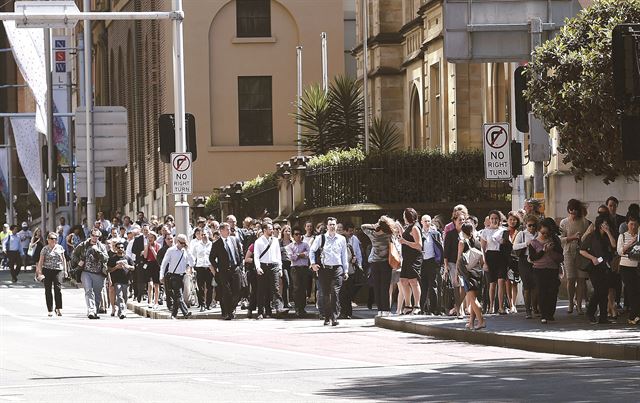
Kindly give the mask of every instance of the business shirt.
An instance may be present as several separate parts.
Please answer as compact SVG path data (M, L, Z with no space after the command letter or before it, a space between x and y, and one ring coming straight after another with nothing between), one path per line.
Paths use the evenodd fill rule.
M304 267L309 267L309 254L310 248L308 244L301 241L300 243L292 242L285 247L288 256L291 261L291 267L297 267L301 266ZM306 253L307 257L299 257L297 256L302 253Z
M279 243L277 239L272 237L267 239L263 234L254 244L254 261L256 268L259 268L261 264L272 264L280 266L282 265L281 253ZM261 259L260 255L264 252L267 247L269 247L269 249ZM271 247L268 246L271 241Z
M16 234L9 234L5 239L4 244L4 248L5 252L13 251L18 253L19 251L20 255L24 255L24 251L22 247L21 246L21 242L20 237Z
M356 258L356 262L358 266L358 267L362 267L362 256L361 245L359 239L354 235L353 235L348 239L348 243L352 246Z
M431 233L431 230L425 232L423 229L424 242L423 243L423 259L426 260L430 259L435 258L435 243L433 237Z
M173 246L168 249L163 259L160 274L160 280L161 282L166 273L185 274L188 267L193 267L194 261L192 254L185 247L181 251L177 246Z
M17 234L9 234L4 240L4 251L7 252L11 251L12 252L18 252L21 254L19 255L24 255L24 251L21 244L19 235Z
M331 235L327 233L327 234L317 236L311 247L310 254L311 265L316 264L315 254L321 247L323 237L326 238L322 252L321 258L323 266L342 266L343 270L343 274L348 272L349 263L348 258L346 240L344 236L337 234Z
M211 253L212 242L209 241L205 243L205 242L196 239L191 242L190 247L190 251L194 258L195 262L195 267L211 267L211 264L209 260L210 251Z

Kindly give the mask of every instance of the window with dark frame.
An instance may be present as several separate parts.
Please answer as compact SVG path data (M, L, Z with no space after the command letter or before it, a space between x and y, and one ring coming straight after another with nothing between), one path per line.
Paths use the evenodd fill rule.
M239 131L239 146L273 145L272 97L272 76L245 76L238 78Z
M262 37L271 37L271 17L270 0L236 0L236 19L237 37L241 38Z

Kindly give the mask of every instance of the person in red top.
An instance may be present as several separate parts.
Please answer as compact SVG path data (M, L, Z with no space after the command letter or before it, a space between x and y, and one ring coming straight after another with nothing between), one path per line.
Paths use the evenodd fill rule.
M143 253L144 262L143 269L147 271L149 276L148 291L148 306L157 309L159 296L160 282L160 268L157 259L157 254L161 246L157 241L157 236L155 232L149 231L147 238L148 242L145 245Z

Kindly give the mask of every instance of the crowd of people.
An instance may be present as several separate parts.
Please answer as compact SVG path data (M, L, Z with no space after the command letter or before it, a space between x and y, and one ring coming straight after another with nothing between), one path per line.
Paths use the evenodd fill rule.
M591 323L610 323L626 312L629 325L640 324L640 301L638 204L631 204L625 217L617 214L618 200L611 196L598 209L594 222L588 221L585 204L572 198L567 204L567 217L558 222L539 212L540 202L529 198L521 210L504 213L492 209L481 225L463 204L454 207L450 222L406 208L399 221L385 215L374 224L362 224L359 228L331 217L320 223L307 222L302 228L266 219L245 218L240 226L232 214L220 223L212 217L197 219L189 234L176 234L173 217L167 215L162 221L139 212L135 220L118 214L110 221L101 213L91 229L84 225L70 228L61 217L57 232L50 232L44 241L39 230L29 231L27 224L5 227L0 238L13 281L17 281L21 265L35 264L37 280L44 282L48 314L62 316L61 281L71 276L84 285L88 319L97 319L110 309L113 317L126 318L129 297L155 310L164 305L175 319L180 311L185 319L191 315L190 305L196 305L201 312L220 306L224 320L234 320L238 309L246 310L248 318L283 317L293 312L297 318L308 317L307 306L314 303L325 325L338 325L340 319L351 319L355 296L363 289L368 293L368 308L376 307L379 316L396 315L447 315L467 319L467 329L485 329L487 314L518 314L518 283L522 283L525 319L539 318L542 325L554 320L561 278L567 280L568 312L586 316ZM589 298L587 279L593 290Z

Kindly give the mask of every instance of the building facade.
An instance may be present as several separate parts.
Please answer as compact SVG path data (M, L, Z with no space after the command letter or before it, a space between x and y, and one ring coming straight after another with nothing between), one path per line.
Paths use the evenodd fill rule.
M367 0L357 2L358 45L354 50L358 63L358 77L362 78L363 68L363 4L368 4L369 10L368 66L366 70L371 83L369 87L370 114L394 122L403 134L403 149L452 151L482 148L481 133L483 123L489 121L510 121L511 115L509 79L512 73L512 65L503 63L483 64L455 64L447 62L444 55L443 0Z
M193 165L193 196L208 196L213 189L238 180L247 180L273 169L276 162L288 159L296 153L296 125L291 117L296 99L296 46L303 46L303 85L320 82L322 75L320 33L328 33L328 77L345 73L345 11L343 0L212 0L184 2L184 48L186 111L195 115L198 155ZM107 21L93 23L95 105L121 105L128 109L129 123L128 163L125 168L107 168L107 195L98 202L98 209L128 214L141 210L148 214L164 215L172 212L173 199L168 190L169 167L159 160L158 115L173 112L172 30L169 21ZM170 0L108 1L96 0L93 10L130 11L170 10Z

